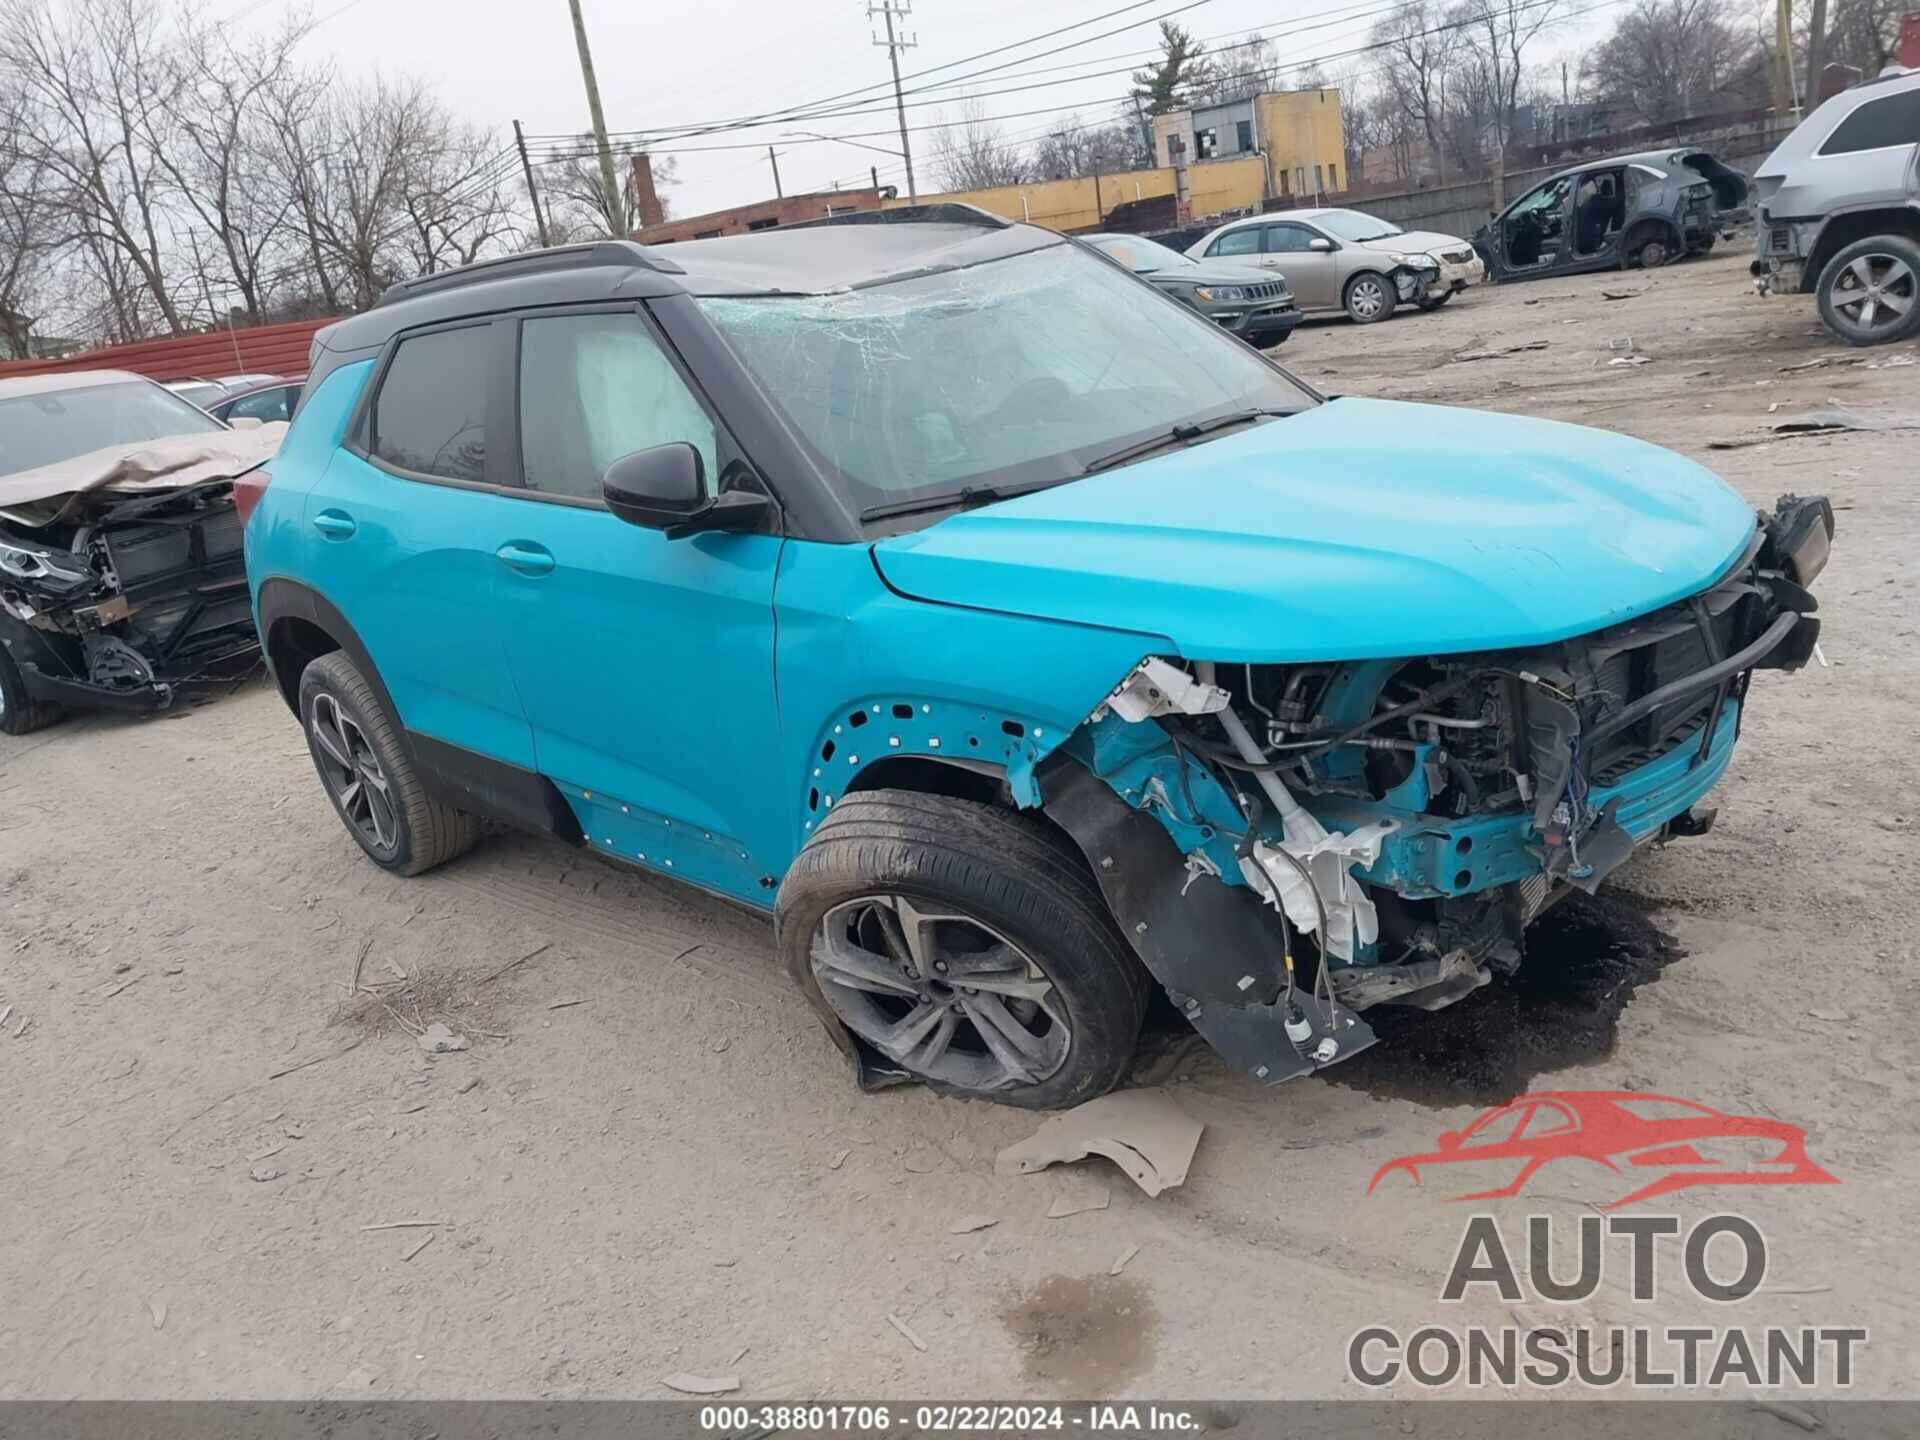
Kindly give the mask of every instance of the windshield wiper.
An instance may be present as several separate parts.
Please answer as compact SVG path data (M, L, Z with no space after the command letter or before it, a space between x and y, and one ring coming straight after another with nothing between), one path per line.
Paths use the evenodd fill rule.
M951 507L964 507L1007 499L1046 486L1042 484L1021 486L969 485L953 491L895 501L869 507L861 511L859 518L866 522Z
M1263 409L1248 409L1198 422L1178 424L1161 433L1093 460L1083 470L1082 474L1094 474L1146 456L1171 445L1185 444L1215 432L1264 418L1284 418L1292 412Z

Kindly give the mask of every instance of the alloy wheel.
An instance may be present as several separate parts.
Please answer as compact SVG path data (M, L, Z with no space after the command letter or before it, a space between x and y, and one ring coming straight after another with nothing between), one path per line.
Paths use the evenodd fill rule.
M314 698L308 728L314 744L322 778L350 827L370 848L389 855L398 847L399 831L397 804L389 781L363 729L341 707L334 696L323 692Z
M811 945L811 970L830 1008L854 1034L913 1073L965 1090L992 1091L1041 1083L1061 1068L1072 1042L1064 1004L1045 971L1008 938L973 917L895 895L868 895L836 905L821 920Z
M1830 292L1832 308L1864 334L1896 327L1906 318L1920 294L1920 280L1905 259L1881 252L1857 256L1834 280Z

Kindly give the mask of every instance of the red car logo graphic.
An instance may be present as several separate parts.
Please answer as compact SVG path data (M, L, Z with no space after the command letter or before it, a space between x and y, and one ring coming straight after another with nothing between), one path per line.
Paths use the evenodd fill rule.
M1494 1164L1517 1173L1503 1186L1449 1197L1459 1202L1514 1196L1544 1164L1572 1157L1591 1161L1632 1180L1649 1171L1661 1172L1602 1208L1617 1208L1690 1187L1705 1185L1822 1185L1839 1183L1836 1177L1806 1157L1804 1129L1772 1119L1725 1114L1690 1101L1632 1091L1532 1092L1480 1116L1463 1131L1442 1133L1434 1152L1401 1156L1380 1167L1368 1184L1368 1195L1390 1174L1403 1173L1421 1184L1423 1168L1465 1164Z

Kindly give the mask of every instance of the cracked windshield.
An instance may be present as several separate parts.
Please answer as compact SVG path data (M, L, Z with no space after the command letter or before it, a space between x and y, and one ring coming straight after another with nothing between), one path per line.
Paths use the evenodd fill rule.
M1271 364L1174 304L1142 303L1141 288L1121 271L1076 249L1058 245L1003 260L853 291L804 297L702 299L701 305L831 472L836 472L856 509L958 493L967 487L1030 488L1075 478L1109 451L1178 426L1249 409L1291 414L1313 403L1307 393Z

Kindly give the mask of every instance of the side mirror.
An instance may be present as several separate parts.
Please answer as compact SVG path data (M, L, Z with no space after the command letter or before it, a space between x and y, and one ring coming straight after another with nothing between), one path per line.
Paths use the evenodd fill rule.
M602 493L609 510L623 521L644 528L661 530L669 540L706 531L746 531L759 529L772 507L768 497L745 489L731 490L710 498L705 495L704 461L697 447L685 442L670 442L617 458L602 475Z
M1462 1138L1460 1132L1449 1130L1441 1134L1438 1138L1438 1147L1441 1152L1452 1153L1460 1148Z
M1333 242L1323 237L1316 237L1309 242L1309 247L1311 251L1323 253L1331 252L1334 248Z

